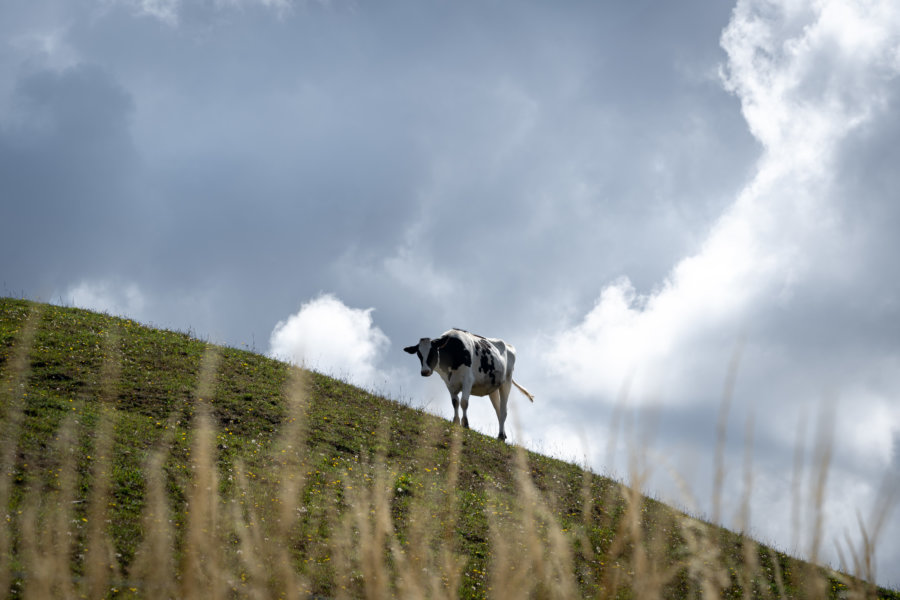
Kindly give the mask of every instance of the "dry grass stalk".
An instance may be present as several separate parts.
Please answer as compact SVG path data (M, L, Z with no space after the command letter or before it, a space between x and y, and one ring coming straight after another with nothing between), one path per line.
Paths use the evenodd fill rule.
M397 535L391 536L390 544L391 558L396 576L396 595L405 598L428 598L431 585L430 579L435 573L429 557L435 529L432 518L440 518L433 510L435 497L426 490L424 497L420 496L411 501L406 536L407 543L403 544ZM425 464L432 452L423 444L416 453L417 463ZM436 434L436 428L432 426L423 431L422 437L426 439Z
M258 599L277 597L272 587L277 585L277 581L272 580L271 544L262 528L260 515L253 508L252 494L242 465L238 465L235 469L237 496L247 502L233 503L231 519L239 539L238 560L236 567L238 571L234 587L239 586L242 597Z
M389 566L386 559L390 539L394 533L390 512L391 484L385 465L384 456L376 460L374 483L367 485L345 486L345 495L350 509L344 517L343 529L357 539L350 549L350 554L341 559L343 564L358 565L361 571L364 597L371 600L381 600L391 597L390 588Z
M657 536L647 538L645 530L646 506L641 490L645 475L639 474L632 486L623 486L622 492L626 505L622 528L618 535L629 548L630 554L622 557L627 561L624 580L638 598L661 598L662 588L668 577L664 565L657 561L664 553L661 545L661 539Z
M44 310L39 305L32 308L19 332L11 355L6 364L6 378L0 385L0 410L2 410L0 426L0 506L5 511L10 502L11 485L15 468L16 442L22 418L22 399L29 372L29 357L35 335ZM12 541L10 534L11 526L2 526L0 530L0 590L9 590L13 579L11 567Z
M398 536L394 536L391 545L392 558L397 577L397 595L407 598L456 598L466 560L454 552L458 518L456 493L462 444L462 428L450 427L450 449L444 485L428 487L413 499L410 509L409 526L405 537L409 540L406 547L401 546ZM431 464L433 451L429 444L422 444L417 455L417 464ZM434 423L422 432L423 439L437 439L444 424Z
M860 531L863 537L861 552L862 558L861 563L863 567L855 573L857 577L869 582L876 582L875 559L877 543L888 519L896 507L900 496L900 480L895 473L887 472L885 476L871 514L870 524L867 528L858 513L858 520ZM874 589L874 583L870 584Z
M336 600L347 600L353 597L352 593L354 582L358 575L356 568L355 553L357 542L355 538L354 519L346 514L342 517L338 515L336 507L330 506L329 521L334 524L331 542L331 555L335 571L334 590L334 596ZM351 486L349 484L345 487L355 487L356 485ZM349 490L345 490L345 495Z
M300 493L306 483L305 470L306 459L305 448L307 435L305 414L307 405L306 388L308 384L306 373L297 367L293 367L290 371L286 389L287 417L280 436L280 458L278 470L280 483L279 494L279 520L281 524L280 530L286 533L289 527L296 519Z
M585 468L581 475L581 486L579 496L581 500L581 529L578 537L580 550L584 559L591 562L595 556L595 551L587 536L587 533L593 521L594 498L592 493L593 475L589 468Z
M214 435L208 414L202 410L195 415L194 442L192 446L192 480L186 512L186 536L184 541L181 575L180 597L188 599L210 597L214 599L222 597L221 582L223 578L217 550L221 543L218 533L218 513L217 476L211 450L213 446Z
M774 574L774 578L779 600L786 600L787 597L785 588L783 575L780 563L774 550L770 548L768 550L769 559L773 566L772 567Z
M791 484L792 496L791 519L792 526L791 539L791 548L795 550L799 549L801 532L803 528L802 518L803 514L803 499L802 495L803 489L802 480L806 462L805 455L805 447L807 420L806 415L801 412L797 428L798 434L796 438L798 441L795 446L793 459Z
M219 356L214 347L209 347L203 357L198 385L198 403L194 417L193 440L191 449L192 463L192 480L189 492L179 595L183 599L201 598L215 600L224 597L223 583L225 578L219 553L222 543L219 526L219 500L217 471L214 458L215 436L208 406L205 401L212 397Z
M376 469L375 483L368 490L368 495L363 497L356 505L356 525L359 530L362 548L360 557L364 583L365 597L371 600L382 600L389 597L389 589L388 566L385 559L385 550L389 536L394 533L390 512L391 485L383 458Z
M650 447L649 433L656 428L647 427L643 434L641 443L631 444L631 485L623 489L622 494L626 503L626 510L623 525L629 529L626 538L631 543L631 563L626 581L637 596L643 598L662 598L664 586L684 567L679 561L673 561L667 557L667 534L677 528L674 516L660 510L658 505L647 501L642 492L651 475L651 468L645 452L637 450Z
M442 513L443 529L440 534L443 555L441 559L444 569L444 577L446 581L446 588L449 593L454 593L458 588L464 566L465 558L454 554L454 541L457 535L459 519L459 504L456 492L459 486L459 478L462 450L463 430L458 428L450 428L450 445L444 485Z
M111 458L113 446L115 415L116 385L120 377L119 333L113 329L108 332L104 341L104 359L101 371L101 412L95 436L91 494L88 499L87 522L87 544L84 562L84 576L83 593L90 598L104 597L109 589L109 581L121 579L112 542L106 531L108 507L111 495L110 480Z
M833 400L830 400L820 416L815 452L816 463L815 480L813 485L814 501L814 518L813 535L810 551L811 562L817 562L824 531L824 505L828 475L832 455L833 441Z
M104 597L108 591L110 581L120 579L117 562L111 540L105 531L108 520L108 505L111 497L110 480L113 422L112 411L105 409L101 415L94 450L91 491L88 497L86 545L84 560L84 583L82 587L86 596L92 598Z
M709 600L721 598L722 592L730 583L727 571L725 567L718 539L714 532L712 527L697 520L685 517L681 521L681 531L687 545L686 562L690 579L699 584L702 598Z
M292 546L291 532L298 518L301 494L306 482L306 421L307 397L306 390L308 383L306 372L295 366L290 372L287 384L286 397L288 408L287 420L283 428L280 444L280 461L277 477L280 482L277 527L274 563L276 571L276 579L281 582L280 597L300 600L301 581L299 575L294 567L289 550Z
M744 533L742 537L742 549L743 567L740 572L743 597L748 600L753 596L753 580L760 572L760 566L757 551L758 545L749 537L750 527L750 503L753 487L753 469L752 465L753 449L753 436L754 418L752 412L747 421L745 432L744 453L744 491L738 519L738 530Z
M727 434L727 426L730 409L734 394L743 347L743 341L739 341L736 345L729 363L723 388L722 401L720 407L717 425L717 437L716 450L714 456L714 477L712 497L712 510L711 521L716 524L720 523L721 515L721 499L725 473L724 456Z
M241 582L242 593L251 598L275 597L289 599L299 599L307 584L295 568L290 550L293 545L292 531L297 522L300 511L300 497L305 484L306 462L305 448L306 432L306 388L308 384L306 372L298 368L291 368L286 386L287 415L275 453L275 476L278 482L276 510L269 520L272 524L267 531L263 524L268 518L265 509L257 510L256 495L249 485L244 466L240 464L236 466L236 497L231 500L231 524L240 541L236 567L239 571L235 580Z
M855 549L849 533L845 531L845 544L852 560L852 565L846 561L841 545L838 541L835 542L843 571L852 573L861 583L862 589L854 590L860 598L877 597L877 588L873 582L876 581L875 560L875 553L879 536L890 514L896 506L900 487L900 482L893 473L887 472L882 483L867 526L861 515L857 510L857 521L860 535L859 550Z
M616 532L611 546L606 556L607 567L602 573L599 585L601 597L615 597L624 588L631 589L641 597L658 597L665 582L677 571L662 564L656 566L655 559L664 556L664 540L659 535L645 539L644 523L646 508L641 491L650 474L644 454L637 449L649 447L648 439L651 428L647 427L643 432L643 442L630 444L629 463L630 485L619 484L616 495L610 498L612 490L608 490L604 499L604 505L621 500L624 504L624 512L617 524L608 518L603 521L606 526L615 526ZM634 414L625 414L624 425L627 435L634 437Z
M42 600L76 598L76 591L73 583L71 566L77 533L70 525L76 523L72 509L76 501L75 486L75 457L71 450L75 443L74 420L69 418L63 424L52 454L60 459L57 468L59 490L41 491L41 482L32 480L24 504L21 525L21 540L25 569L22 594L24 598Z
M821 598L826 596L828 583L827 579L815 573L817 567L824 531L825 512L824 507L827 483L833 447L833 414L834 398L827 398L826 407L820 412L814 456L816 461L813 472L814 480L811 484L813 495L813 503L812 510L814 517L814 522L812 530L812 539L809 552L810 560L806 567L809 592L812 596Z
M145 506L142 517L144 537L136 553L130 576L141 585L144 597L165 600L176 598L175 572L175 535L171 512L168 505L165 486L165 474L163 468L167 454L160 450L152 454L144 470L147 484Z
M515 467L516 494L510 513L505 516L496 496L488 505L488 519L492 541L493 565L491 569L491 585L494 597L499 599L532 598L550 599L576 597L578 588L573 568L574 560L571 544L563 532L552 512L531 479L524 450L520 446L516 450ZM505 517L501 520L494 512Z
M442 575L439 580L432 579L434 589L431 598L442 598L439 592L443 591L446 598L457 597L466 558L456 554L453 542L456 536L458 520L458 501L455 491L458 487L460 463L462 452L462 430L458 428L451 428L450 449L445 486L446 493L444 497L443 515L444 527L441 533L439 563L442 568Z
M333 508L330 517L334 534L331 541L331 554L336 572L335 593L338 599L353 597L354 593L370 599L394 598L457 598L465 559L454 552L457 517L456 487L458 480L462 430L455 426L451 430L450 454L443 483L432 481L435 485L403 489L396 494L409 495L407 529L401 534L395 529L391 514L395 491L385 457L382 453L361 470L374 471L374 478L368 481L362 475L350 476L344 480L343 495L348 509L341 515ZM432 452L429 444L422 444L416 455L415 464L432 464ZM440 425L433 425L423 432L423 439L436 439ZM386 440L386 430L382 430L381 439Z

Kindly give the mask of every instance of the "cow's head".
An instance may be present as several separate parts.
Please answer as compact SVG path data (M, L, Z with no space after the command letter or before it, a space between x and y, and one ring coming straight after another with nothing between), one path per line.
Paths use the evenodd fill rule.
M447 344L448 339L447 337L434 340L427 338L421 338L418 344L404 348L404 351L410 354L416 354L420 360L421 368L421 375L424 377L430 376L434 370L438 362L438 351Z

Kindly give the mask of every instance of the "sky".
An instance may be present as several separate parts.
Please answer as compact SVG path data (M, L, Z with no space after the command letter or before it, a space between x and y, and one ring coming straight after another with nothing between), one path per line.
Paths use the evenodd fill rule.
M792 552L838 565L861 547L860 519L870 534L900 476L900 171L900 7L894 0L578 1L123 0L3 0L0 17L0 294L100 310L304 364L448 418L453 408L439 378L420 378L418 364L402 348L455 327L506 340L517 348L516 379L536 396L533 405L514 390L510 398L509 440L629 481L637 460L646 492ZM884 518L878 539L877 581L900 588L900 510ZM472 428L496 436L497 422L489 402L475 397L470 406ZM818 482L823 481L823 543L813 548Z

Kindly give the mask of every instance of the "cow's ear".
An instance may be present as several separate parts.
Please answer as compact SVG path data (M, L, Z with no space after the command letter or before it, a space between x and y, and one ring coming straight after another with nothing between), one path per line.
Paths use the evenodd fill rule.
M406 347L405 346L404 351L410 354L415 354L418 350L418 346L414 345L412 346Z
M449 336L444 336L440 339L432 341L432 347L439 350L443 348L448 342L450 338Z

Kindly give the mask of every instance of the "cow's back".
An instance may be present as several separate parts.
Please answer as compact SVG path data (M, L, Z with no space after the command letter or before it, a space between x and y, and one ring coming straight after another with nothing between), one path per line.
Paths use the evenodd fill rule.
M515 353L515 348L510 344L498 339L490 339L489 341L495 346L503 357L505 362L505 374L506 378L511 379L514 368L516 356Z
M472 335L472 340L474 352L472 368L474 379L472 393L479 396L488 395L509 379L511 371L510 352L511 347L501 340Z

